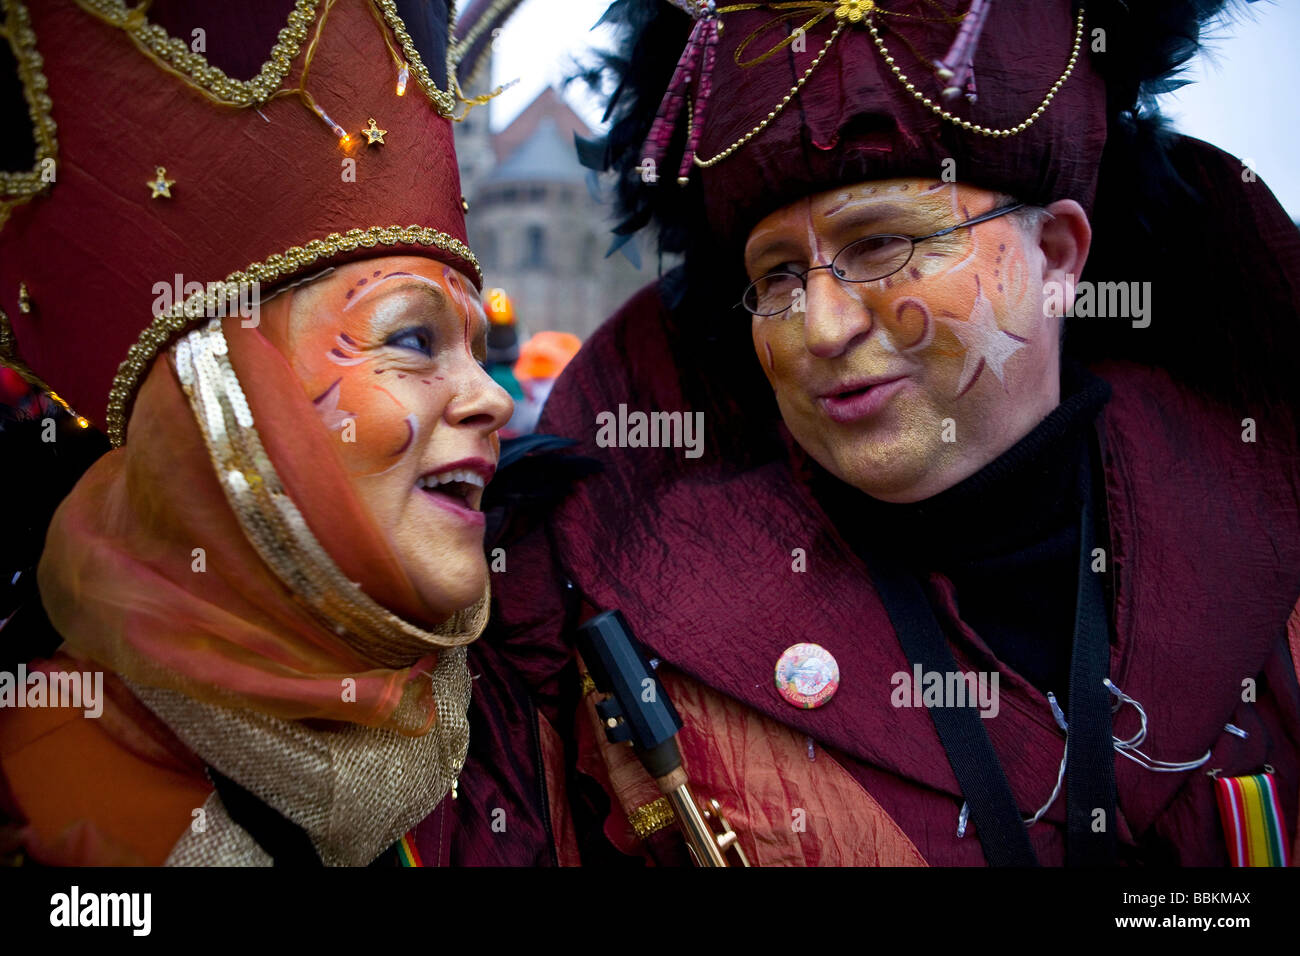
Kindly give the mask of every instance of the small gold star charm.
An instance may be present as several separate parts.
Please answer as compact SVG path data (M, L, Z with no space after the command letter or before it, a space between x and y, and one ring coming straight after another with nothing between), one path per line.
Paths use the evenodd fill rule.
M151 198L155 199L160 198L172 198L170 190L171 186L175 185L175 181L166 178L166 169L160 166L156 168L156 179L145 184L150 187L152 191Z
M367 138L367 145L372 145L376 144L385 145L384 136L388 131L378 128L375 120L372 116L369 120L369 126L361 131Z

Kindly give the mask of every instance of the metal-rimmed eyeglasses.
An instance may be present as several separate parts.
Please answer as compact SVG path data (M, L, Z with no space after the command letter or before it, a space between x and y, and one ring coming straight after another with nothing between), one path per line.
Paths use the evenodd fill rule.
M770 316L780 314L793 306L796 290L805 289L807 276L814 271L827 268L841 281L857 283L881 280L901 270L908 264L918 243L950 234L957 230L988 221L1023 208L1025 204L1019 202L1001 207L925 236L916 237L888 234L871 235L855 240L842 248L829 264L811 267L804 272L776 271L760 277L748 286L739 304L755 316Z

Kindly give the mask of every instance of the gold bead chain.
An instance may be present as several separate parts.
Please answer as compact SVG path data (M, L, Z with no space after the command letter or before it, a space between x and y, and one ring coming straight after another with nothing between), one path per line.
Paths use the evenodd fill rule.
M1052 86L1040 104L1027 119L1013 127L995 130L961 119L932 101L916 87L895 63L894 59L885 46L874 23L868 19L867 26L877 48L894 74L914 98L943 119L977 134L995 137L1008 137L1024 131L1040 117L1059 90L1071 75L1078 59L1084 27L1084 11L1081 7L1077 17L1073 48L1065 70Z
M942 119L973 133L994 137L1009 137L1024 131L1039 118L1071 75L1076 65L1081 47L1084 28L1084 10L1081 6L1077 16L1073 46L1066 68L1051 87L1038 107L1023 121L1015 126L1003 129L993 129L962 119L934 102L920 91L896 63L895 59L886 47L872 19L865 21L874 43L892 73L915 99ZM777 105L769 112L765 118L736 141L713 157L706 160L696 156L693 161L697 167L709 168L729 156L763 130L780 114L788 103L802 88L849 21L840 17L834 30L810 65ZM694 124L694 106L688 110L688 139Z
M724 150L708 160L701 160L697 155L694 160L695 164L702 168L708 168L726 158L763 130L773 120L781 113L790 100L801 88L809 78L844 27L846 21L841 20L823 46L813 61L773 110L769 111L765 119L755 126L743 136ZM688 113L688 140L694 124L693 107Z

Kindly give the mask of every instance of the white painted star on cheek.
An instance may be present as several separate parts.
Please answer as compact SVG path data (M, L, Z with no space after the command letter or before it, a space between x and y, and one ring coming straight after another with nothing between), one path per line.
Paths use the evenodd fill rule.
M314 401L316 409L326 427L331 430L342 429L347 422L355 417L355 413L339 409L338 404L341 391L341 379L334 382L327 391Z
M999 328L996 322L992 305L982 293L977 276L977 294L969 319L964 320L938 316L966 348L966 352L957 394L961 395L971 388L986 365L1005 387L1004 365L1009 358L1026 345L1027 340Z

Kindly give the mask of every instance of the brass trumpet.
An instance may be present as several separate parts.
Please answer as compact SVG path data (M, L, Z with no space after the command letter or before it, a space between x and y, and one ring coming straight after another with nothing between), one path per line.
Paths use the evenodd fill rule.
M717 800L710 799L707 807L700 808L691 792L685 772L680 768L672 774L655 780L672 804L677 822L686 839L688 849L697 866L719 867L736 866L748 867L749 863L739 843L737 835L726 819Z

